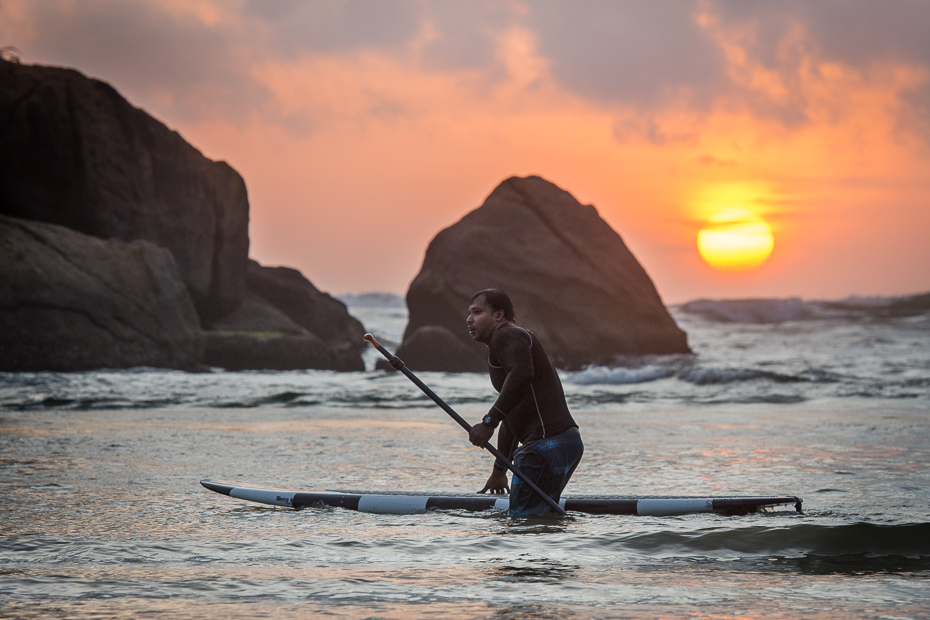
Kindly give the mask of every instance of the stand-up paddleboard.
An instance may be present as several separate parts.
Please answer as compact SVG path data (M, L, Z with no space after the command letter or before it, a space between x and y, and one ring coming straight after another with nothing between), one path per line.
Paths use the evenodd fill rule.
M315 506L339 507L368 513L389 514L414 514L434 510L508 510L509 498L505 496L475 495L356 494L325 491L303 491L239 485L216 481L202 480L201 485L208 489L231 497L264 504L298 509ZM740 515L759 512L775 506L793 504L797 512L802 512L802 500L795 496L774 497L569 497L559 500L563 510L593 514L656 516L666 516L714 512L729 515Z

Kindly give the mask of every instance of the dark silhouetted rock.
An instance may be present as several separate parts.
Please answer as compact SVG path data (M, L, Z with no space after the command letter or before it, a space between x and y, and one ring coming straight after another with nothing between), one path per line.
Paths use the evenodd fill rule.
M248 263L248 200L243 180L227 163L210 161L163 124L133 106L108 85L69 69L24 65L0 60L0 214L60 225L102 239L147 240L170 251L182 279L204 325L210 327L208 363L229 368L330 368L344 370L362 370L362 324L349 316L344 305L321 292L295 270L262 268ZM170 342L175 336L167 332L158 337ZM123 295L128 299L138 291L130 287ZM155 365L177 366L175 362L151 362ZM256 289L247 292L246 275ZM149 298L142 296L134 301L145 305Z
M210 325L209 329L224 332L267 333L297 335L308 335L308 331L297 324L268 302L252 293L248 293L244 301L237 310Z
M274 370L323 369L346 371L365 370L360 353L363 331L361 324L349 315L344 305L319 291L297 271L289 268L266 268L250 260L249 285L254 285L289 312L319 330L317 334L298 323L270 301L250 289L244 302L237 310L212 324L207 332L206 364L231 370L270 369ZM330 337L324 341L322 334Z
M249 291L268 302L297 324L326 343L338 358L357 360L358 369L364 369L361 353L366 344L363 339L365 329L360 322L349 314L345 305L329 295L320 291L297 270L285 267L266 267L250 259L248 266L247 286Z
M326 343L312 335L294 336L267 334L251 334L208 331L206 351L204 360L207 365L219 367L229 370L255 370L259 369L282 370L309 369L359 370L364 368L350 367L339 367L346 361L337 357Z
M248 203L245 185L239 174L224 162L212 162L159 121L131 105L113 87L69 69L24 65L0 60L0 214L57 224L100 238L130 240L145 239L170 250L202 319L212 319L232 312L244 298L248 245Z
M102 240L54 225L0 216L0 371L64 371L141 366L198 369L204 352L204 340L195 309L170 252L145 241Z
M487 352L476 351L474 347L466 344L448 329L439 326L432 325L419 328L404 340L395 353L411 370L417 370L447 372L485 372L487 368ZM378 369L393 370L387 360L381 359L375 364Z
M480 353L482 346L472 343L465 327L466 310L474 291L492 287L504 289L514 301L518 323L539 335L556 366L575 369L591 363L606 363L618 355L690 353L685 333L679 329L663 304L651 280L617 234L598 214L593 206L580 204L572 195L538 176L505 179L488 197L483 205L440 233L430 243L421 269L406 294L409 317L403 343L426 325L445 327L467 346Z
M250 288L242 304L233 312L208 324L205 364L231 370L264 369L281 370L304 369L325 369L343 371L360 371L365 369L361 354L364 330L360 322L349 315L345 305L317 289L296 270L288 268L266 268L250 260L248 284L255 287L274 302L268 300Z

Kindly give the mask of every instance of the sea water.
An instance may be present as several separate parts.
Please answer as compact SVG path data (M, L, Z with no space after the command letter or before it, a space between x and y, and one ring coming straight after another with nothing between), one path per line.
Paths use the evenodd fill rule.
M561 374L569 403L581 429L587 451L565 495L798 495L804 499L803 515L786 506L769 513L740 516L629 517L582 515L518 518L497 512L440 511L410 516L376 515L331 508L277 509L217 495L198 486L202 478L303 489L472 493L483 486L493 461L402 375L373 370L376 352L366 353L367 372L179 372L156 370L0 374L0 617L106 617L565 618L930 618L930 318L798 312L783 302L748 314L730 306L673 309L696 354L618 359L615 365ZM424 373L419 376L468 419L476 422L495 399L487 375ZM351 308L370 330L393 348L407 320L403 308Z

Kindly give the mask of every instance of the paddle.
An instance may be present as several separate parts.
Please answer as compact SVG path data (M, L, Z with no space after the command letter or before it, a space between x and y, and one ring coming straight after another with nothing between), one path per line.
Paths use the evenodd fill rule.
M364 339L371 343L390 363L393 367L404 374L463 428L470 433L472 428L467 422L407 368L401 360L387 350L370 334L365 334ZM505 463L508 469L546 502L554 511L563 516L567 516L562 507L540 489L517 468L497 449L486 441L483 447L496 457L500 462Z

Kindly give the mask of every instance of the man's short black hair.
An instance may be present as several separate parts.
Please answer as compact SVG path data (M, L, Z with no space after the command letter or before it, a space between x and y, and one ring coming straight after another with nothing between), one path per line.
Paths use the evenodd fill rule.
M491 288L479 291L472 296L472 303L481 297L485 297L485 302L493 311L504 310L504 318L509 321L515 321L515 316L513 304L509 296L503 290Z

